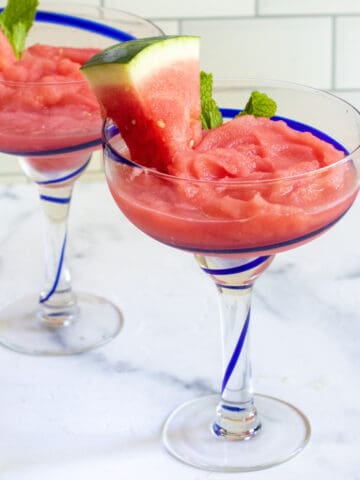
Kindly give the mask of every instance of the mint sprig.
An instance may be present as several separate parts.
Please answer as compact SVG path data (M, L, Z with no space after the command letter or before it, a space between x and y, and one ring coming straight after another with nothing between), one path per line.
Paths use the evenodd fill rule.
M248 115L246 114L252 115L256 117L265 117L269 118L275 115L277 107L277 103L266 94L257 91L253 91L243 111L236 116Z
M38 0L8 0L6 7L0 14L0 26L10 43L18 60L25 47L25 43L27 35L33 23L38 5Z
M200 118L202 125L202 129L208 129L215 128L223 124L223 119L220 111L213 97L213 76L201 70L200 75L200 88L201 110Z
M203 129L211 129L222 125L223 121L222 115L216 102L213 98L213 75L202 71L200 73L200 89L201 111L200 118ZM258 117L264 117L269 118L275 115L277 107L277 103L266 94L258 91L253 91L250 96L243 111L242 111L236 116L251 115Z

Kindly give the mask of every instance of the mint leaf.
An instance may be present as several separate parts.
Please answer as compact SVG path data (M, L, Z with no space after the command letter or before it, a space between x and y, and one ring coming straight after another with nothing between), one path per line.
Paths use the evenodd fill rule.
M21 57L21 54L25 47L25 43L27 35L33 23L38 5L38 0L8 0L7 5L0 15L0 26L12 46L15 54L18 59Z
M208 129L215 128L223 124L223 119L220 111L215 101L212 96L213 84L213 76L201 70L200 75L200 88L201 110L200 118L202 125L202 129Z
M253 115L257 117L265 117L269 118L275 115L277 107L276 102L267 95L267 94L256 91L253 91L243 111L236 116L248 115L247 114Z

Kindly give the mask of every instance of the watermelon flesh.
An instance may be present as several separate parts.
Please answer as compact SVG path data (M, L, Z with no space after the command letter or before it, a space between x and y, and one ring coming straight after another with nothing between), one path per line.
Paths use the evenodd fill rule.
M160 69L136 86L107 86L96 91L102 104L106 105L106 114L119 125L123 137L129 148L132 158L143 165L165 171L177 151L189 149L201 140L200 106L198 93L199 87L199 65L196 59L187 59L168 65L164 69ZM196 87L189 89L180 87L187 84Z

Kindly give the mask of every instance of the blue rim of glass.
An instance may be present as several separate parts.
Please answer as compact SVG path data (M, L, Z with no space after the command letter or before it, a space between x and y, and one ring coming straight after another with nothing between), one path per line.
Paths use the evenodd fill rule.
M329 229L334 225L350 210L350 205L343 213L327 224L317 229L306 234L289 240L268 245L231 249L206 249L165 242L153 236L154 239L174 248L194 253L215 254L244 254L264 252L285 248L308 240L319 235ZM107 127L105 120L103 124L102 136L103 148L109 158L115 162L139 168L144 168L119 154L114 147L108 141L119 133L118 128L114 125ZM275 116L271 119L284 121L292 128L301 132L310 132L318 138L331 144L347 156L349 152L344 146L334 139L323 132L313 127L294 120L279 116ZM227 109L220 109L224 118L232 118L242 110L226 108ZM168 177L165 173L164 177Z
M35 18L38 22L61 25L68 27L73 27L95 33L102 36L121 42L135 39L136 37L126 32L90 19L75 16L56 12L51 12L38 10ZM101 145L101 141L100 132L99 133L99 138L79 144L60 148L37 151L11 151L1 150L2 153L21 156L44 156L64 154L86 149L94 149ZM4 9L0 8L0 12Z

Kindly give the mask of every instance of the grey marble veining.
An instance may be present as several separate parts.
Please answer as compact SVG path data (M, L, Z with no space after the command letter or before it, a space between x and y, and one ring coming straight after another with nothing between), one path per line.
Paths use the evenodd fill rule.
M359 200L342 221L323 237L298 249L280 254L255 285L251 338L254 376L256 391L285 399L295 404L307 414L312 424L312 438L305 450L293 460L268 471L230 475L205 472L185 466L168 456L161 445L161 426L170 412L183 402L218 389L221 377L221 349L215 288L201 272L189 254L170 249L148 238L133 227L116 208L104 183L80 184L76 186L71 210L68 261L72 270L74 287L79 290L93 292L108 298L120 306L125 318L124 328L116 339L104 347L85 354L64 358L33 357L21 355L0 347L0 476L2 480L124 479L189 480L224 480L228 478L243 480L360 480L360 405L358 401L360 390L360 205ZM0 187L0 307L18 296L41 288L43 263L42 252L41 219L35 189L31 184L11 187Z

